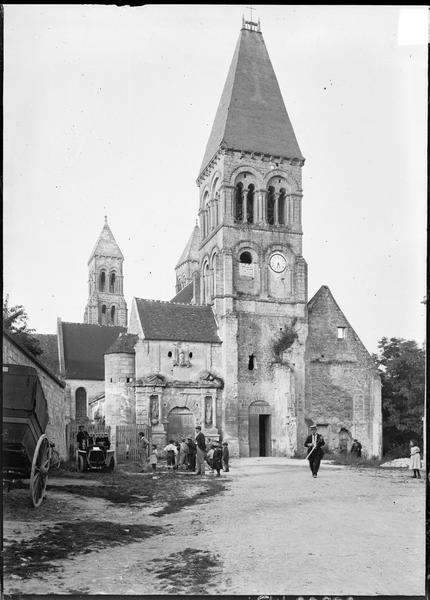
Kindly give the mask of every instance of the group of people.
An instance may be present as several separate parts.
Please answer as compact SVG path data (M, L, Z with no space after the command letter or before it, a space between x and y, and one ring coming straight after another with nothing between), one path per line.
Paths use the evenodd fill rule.
M229 472L229 455L228 442L223 442L222 446L218 441L213 442L207 447L206 440L200 426L197 426L195 440L191 437L182 437L180 441L170 439L167 445L163 448L163 453L166 457L168 470L187 470L196 474L205 475L205 464L208 464L212 472L216 472L217 476L220 476L222 470ZM140 452L142 460L142 472L146 471L146 464L148 461L155 473L160 456L159 452L155 444L151 445L142 431L139 435Z

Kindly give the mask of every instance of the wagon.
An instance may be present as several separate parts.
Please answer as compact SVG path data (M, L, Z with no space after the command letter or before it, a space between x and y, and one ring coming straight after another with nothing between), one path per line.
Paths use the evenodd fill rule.
M6 364L3 367L3 447L2 451L3 473L3 480L9 486L17 480L30 479L30 495L34 507L40 506L45 495L51 454L51 445L45 432L48 421L48 408L44 393L40 383L36 369L27 366Z
M83 472L89 470L107 470L112 471L115 466L114 450L110 450L110 441L108 433L103 433L101 432L96 435L88 437L87 441L84 448L78 448L76 451L76 463L78 472Z

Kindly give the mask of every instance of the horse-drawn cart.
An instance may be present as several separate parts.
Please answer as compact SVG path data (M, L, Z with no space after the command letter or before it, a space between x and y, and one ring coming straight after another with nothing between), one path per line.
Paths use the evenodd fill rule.
M40 506L45 495L51 456L51 445L45 433L46 426L48 422L48 406L36 370L31 367L10 364L3 366L3 480L9 486L16 481L24 479L30 479L30 495L34 507Z

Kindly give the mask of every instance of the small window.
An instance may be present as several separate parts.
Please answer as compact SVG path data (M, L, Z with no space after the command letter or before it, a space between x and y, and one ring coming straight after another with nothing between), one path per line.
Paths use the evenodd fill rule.
M101 311L103 315L106 314L106 305L102 305L101 310Z
M253 263L252 262L252 257L250 253L250 252L245 251L247 252L243 252L240 256L240 263L249 264Z
M250 356L249 354L248 369L250 370L254 370L255 363L254 356L252 353Z
M342 340L345 339L346 335L346 328L344 327L337 327L337 338L338 340Z
M191 359L193 357L193 353L191 352L189 352L189 358Z
M170 350L168 353L168 357L171 358L172 357L172 353Z

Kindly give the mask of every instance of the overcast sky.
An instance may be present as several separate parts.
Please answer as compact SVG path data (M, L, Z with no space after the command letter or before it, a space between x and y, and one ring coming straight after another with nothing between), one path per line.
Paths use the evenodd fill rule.
M56 317L81 323L88 296L88 260L106 216L124 256L125 293L129 308L133 297L168 300L175 295L174 267L194 227L198 208L198 191L195 182L241 26L242 14L250 15L245 5L151 5L137 8L94 5L5 5L4 147L4 292L10 294L10 302L26 306L32 327L42 333L55 333ZM324 284L329 286L339 305L369 351L375 351L379 338L397 336L424 342L426 234L426 175L427 87L426 8L326 6L258 6L253 15L261 18L262 32L305 163L303 170L303 251L309 270L309 298Z

